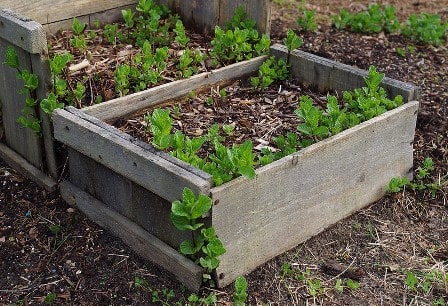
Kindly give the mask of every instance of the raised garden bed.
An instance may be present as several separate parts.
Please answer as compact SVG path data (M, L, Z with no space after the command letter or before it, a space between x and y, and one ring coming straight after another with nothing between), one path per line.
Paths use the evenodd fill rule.
M293 247L338 221L381 197L385 192L385 186L393 176L410 176L413 163L412 145L418 108L418 89L412 85L386 78L382 84L390 96L402 95L406 104L258 169L255 180L241 177L213 188L211 176L116 129L106 123L127 118L150 107L181 98L204 87L255 73L265 57L261 57L203 74L86 108L81 111L71 108L56 111L53 117L56 138L68 147L70 178L61 184L61 193L66 201L76 206L101 225L125 241L142 256L166 268L191 289L197 289L202 279L202 270L192 262L177 253L178 244L189 237L172 225L170 218L171 202L181 198L183 187L189 187L195 192L209 195L214 203L211 213L206 219L206 223L213 226L227 251L221 258L216 280L220 288L230 283L239 275L250 271L275 256ZM299 51L293 51L290 57L291 74L303 85L325 94L329 91L351 90L362 86L367 72ZM283 46L274 45L270 52L277 57L287 58L287 51Z
M39 9L23 1L3 1L1 6L8 9L0 9L0 54L4 55L11 44L19 57L20 69L29 71L38 77L39 85L32 97L39 101L46 98L51 90L52 77L50 72L46 34L72 27L72 20L75 16L93 28L97 23L108 24L121 18L122 9L134 8L139 1L77 1L75 10L66 10L67 1L61 0L49 2L45 1L39 4ZM2 119L0 123L0 156L15 168L34 180L39 184L49 190L55 190L66 160L64 150L60 150L53 138L51 122L46 114L38 107L29 108L29 114L41 122L41 137L17 123L17 118L21 115L25 104L25 95L18 93L23 87L23 83L16 79L16 70L1 64L0 71L0 98L2 113ZM194 1L178 3L174 1L155 1L161 4L165 4L181 16L185 24L205 32L211 32L216 25L224 25L231 17L237 7L243 6L248 13L248 17L256 21L259 32L269 32L270 9L269 1L262 1L260 10L260 1Z

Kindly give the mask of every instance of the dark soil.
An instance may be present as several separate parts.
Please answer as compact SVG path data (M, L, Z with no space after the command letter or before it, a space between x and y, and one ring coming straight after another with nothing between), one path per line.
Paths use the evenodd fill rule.
M284 254L270 261L248 275L248 302L253 305L430 305L438 300L448 303L448 196L448 54L447 45L439 47L420 46L399 36L389 35L364 35L335 30L328 26L328 14L350 5L351 1L310 1L309 8L318 8L322 16L320 29L315 33L301 33L305 43L302 50L365 69L370 65L374 65L389 77L416 84L423 90L414 146L416 168L425 157L431 157L435 164L434 179L444 182L442 189L434 198L429 192L407 192L388 196L346 219ZM43 304L51 298L50 293L56 293L56 305L134 305L163 304L152 302L153 292L159 292L159 297L168 302L164 305L185 304L189 294L169 273L140 259L125 244L103 230L76 210L70 207L56 194L49 194L14 171L0 159L0 304ZM282 8L275 4L273 15L273 40L281 40L287 27L297 28L294 23L298 3L284 0ZM404 17L414 11L438 12L447 19L448 1L392 2ZM219 304L229 304L232 299L233 287L218 290L204 289L198 294L206 296L212 293L216 294ZM345 285L348 277L359 281L360 289L344 289L342 294L335 289L336 279L342 279ZM436 271L445 276L445 281L432 281L427 293L423 290L424 280L423 274ZM410 269L416 273L420 285L414 291L405 286L406 274ZM404 48L410 45L416 46L415 52L402 57L397 54L396 47ZM320 280L320 289L314 297L310 291L310 284ZM173 290L175 297L169 299L166 290ZM144 281L141 287L135 285L136 278ZM369 1L357 1L358 5L365 5Z

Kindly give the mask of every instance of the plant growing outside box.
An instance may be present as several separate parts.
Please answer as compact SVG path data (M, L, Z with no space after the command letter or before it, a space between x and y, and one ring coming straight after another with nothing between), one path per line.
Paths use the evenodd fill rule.
M168 269L191 288L196 288L201 283L203 270L192 261L187 260L176 251L182 243L191 239L191 234L177 229L171 222L171 203L181 199L186 186L197 196L201 194L210 198L212 206L201 222L207 227L213 227L226 252L219 256L219 264L214 275L218 286L225 286L241 274L248 272L273 257L294 246L348 215L381 197L390 178L409 174L412 164L412 147L418 103L418 90L414 86L386 78L381 83L392 102L395 96L401 95L405 103L376 117L366 115L366 121L320 141L322 134L328 130L315 125L315 117L324 116L305 100L297 112L302 121L299 129L308 136L296 140L317 140L313 145L309 142L296 152L287 150L280 156L271 156L267 151L266 165L256 169L254 178L239 176L220 185L215 183L212 175L132 137L104 122L114 122L170 101L188 96L193 91L199 93L205 86L247 76L264 77L258 71L268 57L261 57L151 89L77 111L71 108L59 111L54 115L55 137L69 147L70 178L60 186L63 197L130 244L138 253ZM270 53L277 59L284 59L290 66L291 77L321 93L334 90L341 96L343 91L352 91L356 88L375 86L379 79L366 86L365 79L367 72L296 50L290 52L282 45L273 45ZM283 143L294 142L293 136L284 135ZM228 156L236 152L224 150ZM355 99L346 95L347 102ZM166 142L161 136L159 145Z

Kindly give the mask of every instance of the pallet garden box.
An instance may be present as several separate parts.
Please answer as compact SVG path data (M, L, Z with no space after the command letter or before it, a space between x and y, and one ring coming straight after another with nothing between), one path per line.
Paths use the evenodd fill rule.
M65 0L50 1L44 0L30 2L5 0L0 3L0 54L2 64L0 66L0 105L1 109L0 132L0 156L15 168L49 190L55 190L65 163L64 152L60 152L53 138L51 122L46 114L36 106L31 114L42 122L41 137L17 123L17 118L21 115L25 102L25 95L18 93L24 84L16 78L16 70L3 64L7 48L12 45L19 58L20 69L28 71L38 76L39 84L34 98L41 100L48 96L51 86L51 75L49 66L47 40L46 35L70 28L74 17L92 27L98 21L104 24L113 22L121 18L122 9L134 8L139 1L135 0L94 1L90 0L69 1ZM249 18L255 20L259 31L268 33L270 25L270 2L266 0L252 0L248 1L232 0L219 0L213 1L205 0L183 1L161 0L155 2L167 5L173 12L178 13L187 25L205 32L212 32L215 26L225 24L240 4L246 9Z
M260 57L128 96L79 110L68 108L56 111L53 116L55 138L68 147L70 178L61 184L61 192L64 199L81 210L98 223L128 243L138 254L166 268L190 289L198 289L202 279L202 270L194 263L177 252L180 242L188 237L188 233L179 231L172 225L170 217L171 202L180 198L184 187L211 196L213 205L210 215L205 218L206 223L213 226L228 252L219 258L221 262L216 271L216 280L219 287L228 285L240 274L248 273L268 260L300 243L384 195L386 185L393 176L411 176L413 163L413 142L418 108L419 88L386 77L382 85L390 96L403 95L405 104L256 170L256 178L239 177L218 187L213 187L211 176L118 130L107 123L142 111L146 108L180 98L192 91L199 91L205 86L221 83L255 73L265 57ZM368 72L297 50L289 54L290 70L293 77L324 94L331 90L339 92L361 87ZM273 45L270 53L278 58L287 58L288 52L283 45Z

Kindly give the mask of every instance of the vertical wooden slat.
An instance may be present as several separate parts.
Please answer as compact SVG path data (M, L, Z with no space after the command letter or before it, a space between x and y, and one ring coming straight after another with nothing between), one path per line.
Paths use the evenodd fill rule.
M213 33L215 25L225 26L227 21L229 21L234 14L237 7L243 6L247 13L249 18L255 20L257 29L261 32L266 33L270 33L271 0L265 0L194 0L190 1L174 0L159 0L158 3L165 4L173 11L179 14L186 25L207 33Z
M6 51L10 43L5 40L0 38L0 53L1 57L0 74L0 97L4 132L7 145L12 149L23 157L34 166L40 169L43 167L42 160L43 153L40 140L32 130L23 127L15 121L22 114L22 110L25 105L25 95L18 93L24 86L23 82L16 78L17 71L3 64L5 57ZM15 50L19 58L20 65L20 69L32 70L29 53L15 46Z

